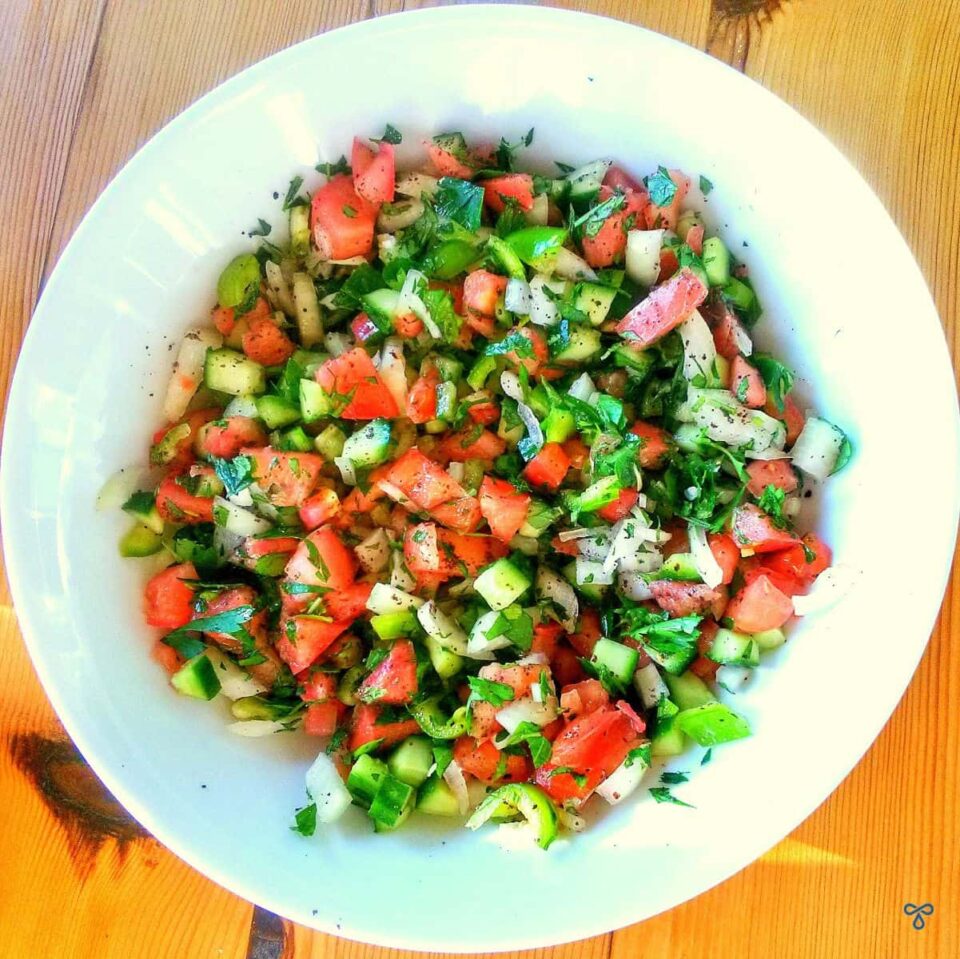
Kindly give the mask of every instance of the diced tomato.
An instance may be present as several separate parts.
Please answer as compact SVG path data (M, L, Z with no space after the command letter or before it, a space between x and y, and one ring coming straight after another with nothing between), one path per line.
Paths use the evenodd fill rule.
M366 611L366 604L372 590L372 584L360 581L322 596L327 615L336 620L353 620Z
M585 714L566 724L558 737L554 740L550 762L536 771L535 781L557 801L583 800L624 761L629 751L639 745L641 741L632 717L618 709L608 707ZM558 767L569 767L575 774L586 776L586 781L581 787L569 772L556 773Z
M570 461L570 467L574 469L582 469L589 457L590 449L577 434L566 440L561 444L564 451Z
M158 640L151 646L151 656L155 662L159 663L167 673L171 675L179 670L183 664L184 660L173 648L166 644L162 640Z
M213 522L213 498L193 495L187 488L201 476L215 476L214 471L205 467L193 474L174 471L167 474L158 487L156 495L156 504L159 514L166 522L185 524Z
M501 753L491 741L478 742L470 736L463 736L454 743L454 758L463 771L482 782L489 784L496 782L522 782L528 780L533 770L530 762L524 755L508 755Z
M704 300L708 291L699 277L688 268L684 268L664 283L657 287L642 301L627 313L617 325L616 330L633 345L644 349L684 322Z
M335 698L338 686L337 677L332 673L314 670L302 682L301 700L310 703L322 703Z
M557 650L551 658L551 670L557 685L561 686L580 681L587 677L577 654L572 648L564 644L559 644Z
M527 326L509 331L508 336L516 334L525 337L530 343L534 354L529 356L529 351L524 350L522 356L515 350L510 350L503 354L504 358L516 366L523 366L532 377L540 371L541 366L549 360L549 352L545 336L535 327Z
M265 366L276 366L286 362L296 350L295 344L271 319L261 318L250 322L248 330L242 337L243 352L251 359Z
M357 695L360 700L392 705L399 705L409 702L417 692L417 659L413 643L409 640L397 640L390 648L386 658L366 677L359 687Z
M467 409L467 414L471 420L482 425L488 425L497 422L501 413L499 407L492 399L482 399L483 394L490 395L488 391L479 391L468 398L470 404Z
M760 557L754 557L750 563L744 562L742 565L743 579L745 585L749 585L762 576L766 577L773 586L786 596L791 598L806 592L812 581L799 578L790 572L779 569L773 569L763 563ZM766 554L772 558L779 554Z
M658 277L658 282L661 283L673 276L679 269L679 262L675 250L670 247L662 247L660 254L660 267ZM652 206L648 209L657 209Z
M530 654L538 653L546 656L548 660L552 660L556 652L559 641L564 634L564 628L557 622L544 621L534 626Z
M462 162L455 156L432 141L425 141L424 145L430 160L440 175L450 177L467 180L472 179L475 171L469 166Z
M614 164L609 167L602 181L602 185L625 193L629 191L633 191L644 195L646 191L642 183L618 165Z
M766 402L767 393L765 385L759 371L742 356L738 355L732 358L730 374L730 389L747 407L758 409L763 407Z
M587 607L582 609L578 624L578 630L569 636L568 640L571 645L581 657L589 658L592 654L595 645L602 635L599 615L595 607Z
M803 584L807 585L832 564L832 551L815 533L808 533L802 539L802 543L785 549L765 558L764 565L773 573L791 576Z
M344 590L353 583L357 567L353 551L347 547L331 527L325 526L312 532L304 539L287 565L285 572L287 579L293 582L320 587L332 591ZM307 602L314 597L306 595Z
M356 193L371 204L379 205L388 202L392 202L394 198L396 173L395 168L395 154L393 146L386 141L380 141L377 154L372 154L368 163L359 171L353 166L353 182Z
M375 155L374 150L365 142L360 138L355 136L352 143L351 158L351 173L354 178L360 175L370 166L374 159Z
M370 512L379 500L383 499L386 495L377 484L378 477L376 469L369 477L371 484L368 490L364 492L358 487L354 487L347 495L341 503L341 509L333 521L334 525L344 529L349 528L357 518Z
M690 181L688 177L679 170L673 169L668 171L670 178L676 186L676 191L670 203L663 208L652 204L647 208L648 228L654 228L661 227L675 231L679 217L681 205L689 189Z
M637 421L631 426L630 431L640 437L642 441L638 453L638 462L643 469L656 469L663 465L663 460L669 451L668 434L660 428L642 421Z
M221 420L215 420L200 428L197 441L198 452L204 456L232 459L245 447L266 445L268 441L266 432L254 419L244 416L234 416Z
M348 744L351 751L355 751L365 744L379 740L383 740L376 749L386 748L400 742L410 736L420 732L420 726L415 719L378 723L381 711L376 705L359 704L354 708L351 720L351 729Z
M715 682L718 669L720 665L712 660L702 655L698 655L691 663L688 670L705 682L710 683Z
M526 466L523 471L524 477L533 485L542 486L555 491L563 481L570 466L570 461L562 446L557 443L546 443L539 452Z
M732 526L732 536L739 549L750 548L756 553L772 552L791 546L799 540L796 534L788 530L778 528L773 521L760 507L753 504L743 504L734 510Z
M411 573L418 578L424 574L435 574L442 580L458 575L463 575L464 567L468 575L475 575L479 570L507 554L508 550L494 537L487 536L463 535L444 529L439 529L434 523L421 523L408 528L404 536L404 554L406 563Z
M724 534L708 534L708 541L710 549L723 574L721 584L729 584L732 580L740 559L739 549L731 536Z
M436 388L440 381L436 369L432 368L415 381L408 394L406 414L411 421L416 424L423 424L436 418L437 401Z
M435 279L428 280L428 289L433 290L441 290L449 293L453 303L454 312L458 315L462 315L464 311L464 283L458 280L450 281Z
M713 336L716 349L719 355L731 361L740 354L740 343L745 339L749 342L749 337L741 323L732 310L724 305L722 314L713 331Z
M315 488L324 464L323 457L317 454L295 452L287 453L269 447L258 449L247 449L243 451L251 460L253 476L272 504L283 507L303 505Z
M722 586L713 589L705 584L662 580L649 583L654 599L660 607L670 613L671 617L680 617L696 614L712 613L715 618L720 618L727 603L727 590Z
M465 317L465 328L474 331L484 338L490 339L494 336L496 329L496 323L494 317L487 317L474 311L467 310Z
M705 681L713 682L719 665L705 655L711 647L719 629L718 623L710 619L704 619L698 626L700 634L697 641L698 656L691 664L689 668L699 677Z
M166 464L171 470L187 468L194 460L194 451L207 428L207 424L217 419L223 413L218 406L190 412L175 424L159 429L153 434L152 441L153 445L158 444L170 430L176 429L185 424L189 427L189 432L175 444L175 451L172 458L168 459Z
M252 560L257 560L266 556L277 554L292 554L299 545L300 541L297 537L283 536L269 536L262 539L252 536L245 539L242 550L246 557Z
M566 717L570 720L608 706L610 700L607 691L597 679L588 679L583 681L563 687L560 698L560 705Z
M467 575L474 576L482 569L498 559L508 555L509 550L497 537L473 534L465 535L441 528L438 533L442 550L456 561L458 574L462 572L459 563L466 567Z
M346 707L336 699L327 702L317 703L308 706L304 712L303 729L307 735L322 737L331 737L335 732L341 716L346 711Z
M482 517L480 511L478 499L471 496L463 496L463 497L435 507L430 511L431 516L444 526L461 533L473 533L480 523Z
M351 621L332 622L320 617L309 615L295 615L281 621L280 635L276 645L277 652L295 674L308 668L325 652L329 649L336 639L350 627Z
M386 478L389 483L396 487L417 506L421 509L429 511L443 503L459 499L467 495L465 490L438 464L428 458L414 446L390 465Z
M563 555L575 557L579 555L579 550L574 539L565 541L560 539L558 534L551 539L551 547L554 551Z
M788 396L784 400L784 407L782 411L777 408L772 398L768 396L767 402L764 409L767 414L786 423L786 442L789 447L794 443L805 425L805 417L792 398Z
M493 318L497 311L498 303L507 286L507 277L498 275L482 269L467 274L463 286L463 303L468 316L472 314L487 318Z
M626 198L623 207L606 218L595 235L583 235L581 242L584 257L588 264L596 269L608 267L623 259L627 243L628 224L641 225L648 202L645 193L641 194L630 191L625 194ZM604 202L615 194L608 187L601 187L599 200Z
M407 339L414 338L420 335L424 328L422 320L413 313L407 313L394 317L393 321L395 333L402 338Z
M533 208L533 179L529 174L515 173L493 178L483 181L484 193L484 201L494 212L502 212L505 207L505 199L512 199L516 201L520 209L526 212Z
M750 634L780 627L794 614L791 598L775 586L769 576L761 574L746 585L734 596L727 607L726 614L733 622L734 629Z
M611 524L618 522L625 517L636 504L639 493L635 488L630 487L621 489L616 500L597 510L597 515Z
M361 197L355 192L352 180L349 176L341 174L333 177L314 193L311 204L311 228L314 242L321 257L325 259L346 259L356 256L366 256L372 251L375 224L378 208Z
M702 255L704 232L704 227L701 225L693 225L688 230L685 242L691 248L692 252L698 256Z
M666 558L677 553L685 553L690 551L690 545L687 525L681 520L675 518L664 523L662 528L670 537L661 549L662 555Z
M750 478L747 489L752 495L759 498L767 486L771 485L789 494L797 490L798 482L796 474L787 458L777 460L753 460L746 468Z
M495 478L488 475L484 477L479 490L479 501L481 514L487 521L494 536L507 543L516 535L526 520L531 500L529 495L518 491L512 484L505 480Z
M298 513L301 521L307 530L313 530L334 518L340 511L341 505L338 495L333 489L322 488L306 499L300 507Z
M497 435L489 430L473 427L447 436L440 445L440 454L451 461L462 462L472 459L491 461L503 454L506 449L506 442Z
M204 607L196 610L195 618L219 615L246 606L256 607L258 596L255 590L249 586L243 585L232 588L224 589L206 603ZM205 631L206 636L229 651L240 652L243 648L242 643L228 632L218 631ZM244 624L244 628L253 635L261 633L265 615L262 611L253 614Z
M316 380L326 393L333 397L336 406L343 405L337 414L340 418L352 420L368 420L382 417L393 418L400 415L397 402L383 381L366 352L359 346L336 357L329 359L318 368L315 375Z
M153 576L146 585L144 596L144 616L148 625L171 630L183 626L194 618L194 590L183 581L199 579L193 563L182 563L168 568Z
M422 574L434 574L449 571L449 575L453 575L453 565L441 551L437 526L433 523L420 523L408 528L404 537L404 556L407 567L414 576L418 577Z
M380 329L367 313L361 311L350 323L351 331L357 340L364 343L375 338L381 334Z

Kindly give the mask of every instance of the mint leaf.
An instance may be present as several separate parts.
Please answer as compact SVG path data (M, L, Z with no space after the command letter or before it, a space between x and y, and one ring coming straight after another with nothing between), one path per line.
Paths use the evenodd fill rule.
M645 178L645 183L651 200L657 207L665 207L670 205L677 192L677 187L666 168L659 166L656 173Z
M314 170L328 177L332 177L338 174L351 174L352 170L345 156L343 154L335 163L323 162L317 163Z
M794 385L794 372L774 357L763 353L754 353L751 357L751 361L760 374L770 394L771 399L778 411L783 412L785 398Z
M224 485L227 495L235 495L250 486L253 481L253 461L248 455L240 455L228 460L215 457L211 457L211 462L218 477Z
M471 698L477 701L483 701L498 707L515 698L515 694L513 688L507 684L482 678L478 676L469 676L468 681L471 692Z
M484 193L483 187L466 180L450 177L441 177L434 200L435 211L442 221L454 221L470 231L475 231L480 227Z
M303 183L303 177L298 175L291 180L283 201L282 209L286 211L294 206L301 205L308 205L309 201L305 198L298 195L300 188Z
M690 804L683 801L672 795L669 789L665 787L652 787L648 790L657 803L667 803L682 806L689 808L696 808Z

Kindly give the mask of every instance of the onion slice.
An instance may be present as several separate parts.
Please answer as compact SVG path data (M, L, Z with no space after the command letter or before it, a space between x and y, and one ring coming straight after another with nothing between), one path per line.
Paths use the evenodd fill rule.
M704 583L711 588L719 586L723 579L723 571L716 560L710 547L706 531L703 527L688 523L688 534L691 551L696 568Z

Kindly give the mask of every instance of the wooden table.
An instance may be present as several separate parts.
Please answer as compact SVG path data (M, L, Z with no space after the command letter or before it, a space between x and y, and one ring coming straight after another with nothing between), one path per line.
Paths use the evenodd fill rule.
M817 957L960 957L960 723L960 650L949 634L958 606L955 572L938 629L903 702L871 751L832 797L788 838L736 877L695 900L630 929L549 951L553 959ZM305 37L355 20L421 5L401 0L5 0L0 6L0 208L5 235L0 254L0 395L5 391L37 294L78 221L115 172L150 135L204 92L249 64ZM7 590L0 583L0 956L35 959L174 957L385 957L389 953L285 924L204 879L141 831L104 791L76 753L47 703L21 643ZM950 0L602 0L564 5L619 17L662 31L733 64L793 104L847 153L880 195L907 238L934 292L951 347L957 347L960 272L960 4ZM810 184L812 216L820 212L835 242L871 242L837 211L817 211L816 184ZM936 911L918 932L902 911L905 903L933 903ZM906 364L900 390L922 402L922 371ZM922 496L922 472L903 486L901 504Z

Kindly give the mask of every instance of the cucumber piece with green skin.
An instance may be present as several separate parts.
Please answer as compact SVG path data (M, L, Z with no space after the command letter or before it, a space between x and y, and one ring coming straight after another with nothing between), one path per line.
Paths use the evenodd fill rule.
M517 254L508 243L496 235L492 235L487 242L487 249L491 254L498 265L508 277L523 280L527 279L523 263Z
M299 407L276 395L265 394L257 398L256 403L258 414L269 430L281 429L298 421L301 417L301 411Z
M780 646L786 641L786 637L783 631L779 629L773 629L753 634L752 638L757 644L761 652L770 651Z
M654 579L687 582L701 582L701 576L696 566L692 553L676 553L666 558L658 571L650 577Z
M281 450L293 452L310 452L315 448L313 438L306 433L301 426L297 425L283 432L280 438L279 446Z
M723 287L730 281L730 254L722 240L718 237L707 237L703 242L702 259L709 285Z
M749 313L756 305L756 296L753 290L746 284L736 277L730 276L722 288L723 297L744 313Z
M612 288L585 281L576 285L573 303L574 307L586 313L592 326L599 326L606 320L618 291Z
M237 720L244 721L257 720L274 721L286 715L287 709L267 701L260 696L246 696L231 702L231 713Z
M532 497L529 505L526 518L523 525L520 529L520 535L533 538L539 537L553 522L561 512L558 508L552 507L543 501Z
M409 816L414 806L416 795L415 789L388 772L381 782L368 811L368 816L373 820L375 831L380 832L391 831L399 827Z
M545 441L549 443L553 442L562 443L571 437L576 431L576 423L574 415L568 410L553 406L547 413L542 425Z
M701 746L709 747L747 737L752 733L746 720L723 704L717 701L699 706L683 710L675 717L674 721L682 731Z
M370 625L381 640L388 641L417 634L419 630L419 621L411 610L402 610L398 611L374 615L370 619Z
M207 350L204 368L204 383L209 389L235 396L256 395L264 393L266 386L266 375L264 367L236 351L228 348Z
M667 673L662 676L670 692L670 697L680 710L687 710L718 701L710 689L700 678L690 671L677 675Z
M649 351L639 350L624 343L614 346L613 355L614 361L617 365L630 371L641 380L645 379L652 371L656 363L655 359Z
M163 547L162 535L137 521L121 539L119 545L120 555L126 558L140 558L154 555L160 551Z
M289 215L289 226L291 251L296 255L301 256L309 253L310 241L309 206L298 204L290 208Z
M526 427L518 415L516 401L506 397L501 404L501 412L498 424L497 435L511 446L516 446L525 433Z
M696 648L692 647L688 649L679 649L675 652L666 654L658 650L651 645L644 644L644 650L656 664L672 676L679 676L685 672L696 656Z
M167 430L158 442L151 447L150 454L150 461L152 465L168 465L179 453L179 445L191 435L191 427L186 423L180 423Z
M715 662L726 665L734 665L754 668L759 665L760 651L758 643L750 636L727 629L720 628L717 633L710 647L706 653L707 658Z
M433 668L442 679L448 679L457 674L463 669L465 661L461 656L443 647L434 636L426 635L425 642Z
M529 783L512 783L498 788L488 795L478 806L466 823L468 828L476 829L486 823L503 804L514 809L530 824L537 837L537 843L543 849L547 849L556 838L558 830L558 816L556 807L548 795L541 788Z
M623 687L628 686L636 669L639 656L638 650L606 638L600 638L595 644L591 658L592 662L609 670Z
M576 571L576 561L574 559L563 568L562 573L564 577L574 588L581 595L586 599L595 604L601 603L607 591L607 586L602 584L588 583L581 584L577 582Z
M570 328L568 344L554 356L555 361L563 363L579 363L584 362L599 353L601 346L601 338L600 331L591 327L575 326Z
M492 356L480 356L476 361L466 377L467 383L475 390L479 390L483 388L490 375L496 368L496 359Z
M451 788L441 777L433 773L423 784L418 791L416 807L417 811L430 815L452 818L460 816L459 803Z
M399 744L387 759L387 766L390 773L402 782L416 789L427 779L434 760L431 742L424 736L410 736Z
M569 192L568 197L571 202L590 200L598 193L603 180L611 164L609 160L596 160L582 166L568 174L566 179L569 184Z
M378 465L386 461L390 455L392 434L390 421L384 419L376 419L370 421L359 430L348 437L343 447L342 456L348 458L358 469Z
M212 662L205 654L201 653L186 662L170 679L171 684L180 694L207 701L214 698L220 691L221 685Z
M314 448L329 462L342 455L347 438L346 434L336 425L330 423L314 440Z
M671 757L682 754L686 748L686 737L673 718L659 723L651 740L651 756L659 758Z
M311 423L330 415L333 410L333 403L331 398L314 379L301 379L299 383L299 398L302 418L305 423Z
M430 361L440 377L441 381L448 381L454 384L462 378L463 374L463 363L454 357L443 354L434 354L430 356ZM425 371L422 369L421 374Z
M442 382L437 384L435 389L436 399L436 419L443 422L445 431L455 418L457 406L457 388L455 382Z
M474 588L493 610L502 610L518 600L532 585L530 578L507 559L501 558L482 571L475 580Z
M619 479L613 475L602 477L581 492L573 495L570 499L571 504L575 504L578 512L594 512L617 500L621 491Z
M369 809L384 779L389 775L386 763L366 753L357 758L350 770L346 783L356 805Z
M141 524L156 533L161 534L164 529L164 522L158 511L156 506L154 493L147 491L137 491L123 504L122 509Z
M461 132L455 131L434 136L433 141L436 145L462 163L466 163L468 156L468 148L464 137Z
M394 321L399 305L400 297L399 292L391 289L385 288L363 295L361 301L364 311L373 319L376 326L383 332L388 332L393 329Z

